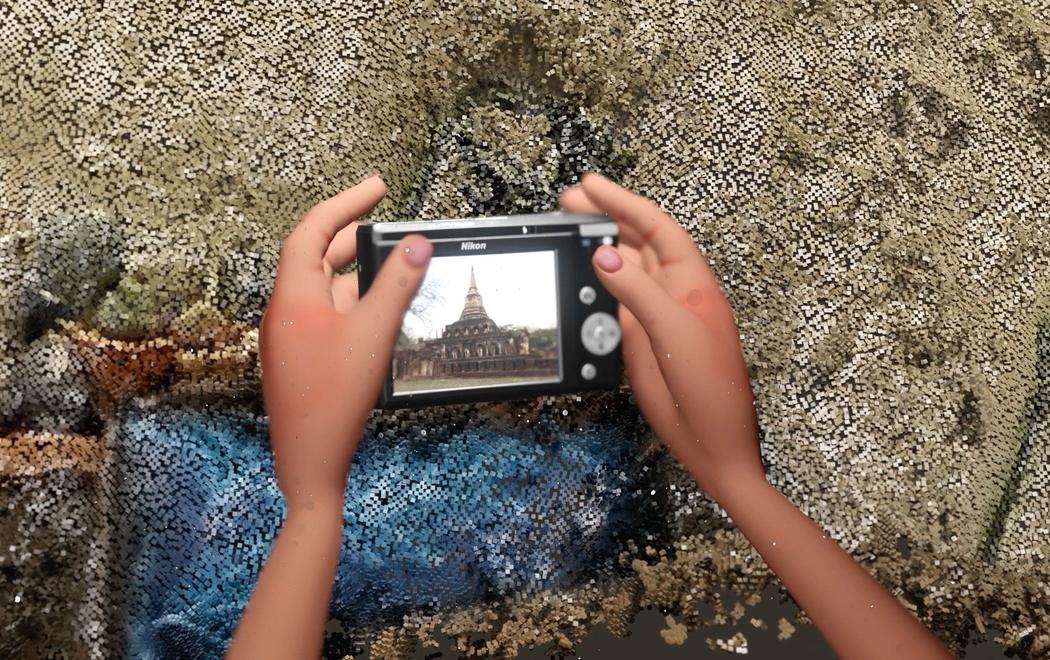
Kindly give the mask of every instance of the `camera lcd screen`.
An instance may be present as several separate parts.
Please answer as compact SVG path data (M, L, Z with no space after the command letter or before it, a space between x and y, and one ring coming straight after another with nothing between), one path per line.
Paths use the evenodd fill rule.
M474 255L434 256L418 292L406 313L394 350L392 370L394 396L428 392L561 381L561 362L556 255L555 249L535 251Z

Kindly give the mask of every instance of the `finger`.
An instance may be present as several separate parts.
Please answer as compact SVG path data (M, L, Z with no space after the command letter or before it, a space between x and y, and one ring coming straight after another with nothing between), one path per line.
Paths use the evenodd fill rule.
M658 261L652 248L643 241L636 229L622 222L617 222L621 245L630 246L636 254L640 255L642 267L651 274L655 272ZM579 186L571 186L563 191L558 198L562 209L572 212L605 214L602 210L593 202Z
M626 244L619 244L618 249L623 257L642 268L645 272L651 276L656 276L659 271L653 251L647 246L643 246L639 249Z
M324 265L329 276L338 271L356 258L356 236L359 223L355 220L338 232L329 245L324 257Z
M678 304L662 286L635 264L621 258L617 249L610 246L600 246L592 259L598 279L614 297L633 314L644 330L650 341L650 347L667 388L686 415L701 409L707 410L696 383L696 372L717 361L715 335L704 320Z
M590 200L599 208L636 231L643 241L652 245L662 261L685 260L696 252L694 243L682 227L651 200L622 187L600 174L589 172L581 177L581 188Z
M604 214L604 212L586 196L579 186L571 186L564 189L559 195L559 206L565 210L572 212L581 213Z
M632 263L640 267L645 268L645 263L644 258L638 250L628 245L622 244L617 248L623 258Z
M587 213L608 215L605 211L598 207L587 195L580 186L569 186L559 196L559 206L568 212ZM621 242L630 244L634 247L638 247L644 244L640 234L632 226L622 223L618 223Z
M661 321L671 322L681 317L684 311L666 290L662 287L637 264L622 258L619 248L602 245L595 252L592 258L592 264L599 279L602 283L619 302L628 308L649 334L652 329L658 328Z
M646 245L634 245L627 243L621 243L618 248L621 252L622 256L643 268L651 276L657 275L658 270L657 260L653 249Z
M329 277L324 271L324 256L332 240L341 229L373 208L385 194L386 186L377 175L319 203L309 210L284 242L279 260L277 278L274 288L274 295L280 298L293 297L299 301L312 301L332 306L332 301Z
M691 288L699 287L703 294L712 288L720 290L719 284L689 233L657 205L647 198L625 189L599 174L589 172L583 175L581 188L596 205L621 223L635 229L643 242L654 249L658 265L665 275L663 284L676 295L687 294Z
M332 294L334 306L337 311L343 313L351 309L358 300L359 296L358 273L355 272L343 275L338 275L333 279L332 286Z
M382 350L384 354L391 349L400 329L404 315L424 278L434 245L421 234L410 234L400 240L384 261L366 294L359 300L350 316L354 318L363 318L373 332L372 336L380 341L372 347L377 354Z
M638 249L646 248L648 250L653 249L644 240L636 229L622 222L617 222L618 226L620 242L630 245Z
M368 213L382 199L386 192L386 185L378 174L348 189L342 191L334 196L315 205L304 217L302 223L326 238L324 245L325 250L321 250L317 257L322 256L337 233L356 220Z
M666 384L655 357L647 334L642 326L626 306L620 304L619 317L623 339L623 356L629 382L640 411L658 437L670 444L679 445L690 433L688 425Z

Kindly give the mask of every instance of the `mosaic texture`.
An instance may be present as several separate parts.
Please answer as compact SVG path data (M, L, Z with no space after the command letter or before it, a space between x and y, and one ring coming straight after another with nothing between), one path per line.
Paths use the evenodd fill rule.
M738 319L762 428L762 449L771 482L825 528L955 650L991 627L1021 657L1050 658L1050 499L1046 456L1050 423L1050 5L1034 0L887 2L367 2L227 3L198 7L152 2L80 5L32 0L0 5L0 651L4 657L218 657L239 615L283 513L269 460L257 362L257 326L271 289L281 240L308 207L379 169L391 189L371 218L385 220L544 210L586 169L596 169L657 201L689 230L719 276ZM538 642L570 650L596 623L622 634L639 608L659 606L668 617L667 642L704 634L705 623L740 623L737 637L707 641L712 648L746 649L749 607L772 577L759 556L651 436L626 391L374 415L350 472L345 535L325 655L402 658L443 631L468 655L505 654ZM723 584L743 595L745 605L729 608L716 595ZM783 637L806 621L775 622Z

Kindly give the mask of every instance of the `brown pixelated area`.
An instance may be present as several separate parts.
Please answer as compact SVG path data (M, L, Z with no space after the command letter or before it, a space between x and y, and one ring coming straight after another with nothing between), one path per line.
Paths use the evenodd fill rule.
M127 555L141 529L125 522L121 493L151 485L125 483L117 447L119 411L142 403L262 415L257 327L272 287L281 241L308 208L379 169L390 190L370 218L384 221L554 209L559 191L592 168L655 200L689 230L719 278L735 312L752 378L769 480L847 549L956 652L987 631L1019 657L1050 658L1050 502L1047 448L1050 442L1050 12L1042 2L578 2L339 2L93 5L64 5L32 0L0 11L0 656L112 658L125 652ZM758 621L749 610L773 577L750 545L651 437L639 453L666 513L667 539L625 543L615 562L623 570L545 593L529 592L436 612L406 613L399 623L351 631L335 620L328 630L370 645L374 657L405 658L441 630L467 655L500 655L539 643L570 649L600 622L622 636L640 608L662 608L668 645L699 634L711 648L742 654L756 629L788 639L805 620ZM541 416L567 431L585 428L634 405L625 391L374 414L373 433L439 429L463 420L528 436ZM730 622L738 633L710 635L703 628ZM721 586L740 594L743 604L722 603Z

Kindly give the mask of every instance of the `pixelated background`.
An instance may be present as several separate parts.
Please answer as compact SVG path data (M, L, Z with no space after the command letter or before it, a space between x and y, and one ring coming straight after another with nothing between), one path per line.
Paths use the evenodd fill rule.
M270 462L257 365L257 325L272 286L281 241L309 207L379 170L391 189L370 218L382 221L547 210L583 170L597 170L658 202L689 230L717 273L736 313L754 387L769 480L830 533L956 651L986 635L1022 657L1050 657L1048 441L1050 426L1050 11L1045 0L834 2L372 1L97 3L18 0L0 7L0 656L26 658L219 657L241 611L283 513ZM507 654L536 644L571 650L594 628L622 636L639 609L660 611L668 645L699 637L711 648L741 653L756 630L789 638L806 617L761 620L751 612L773 578L759 556L651 435L626 392L376 414L359 448L347 487L347 521L325 655L406 658L445 634L463 654Z

